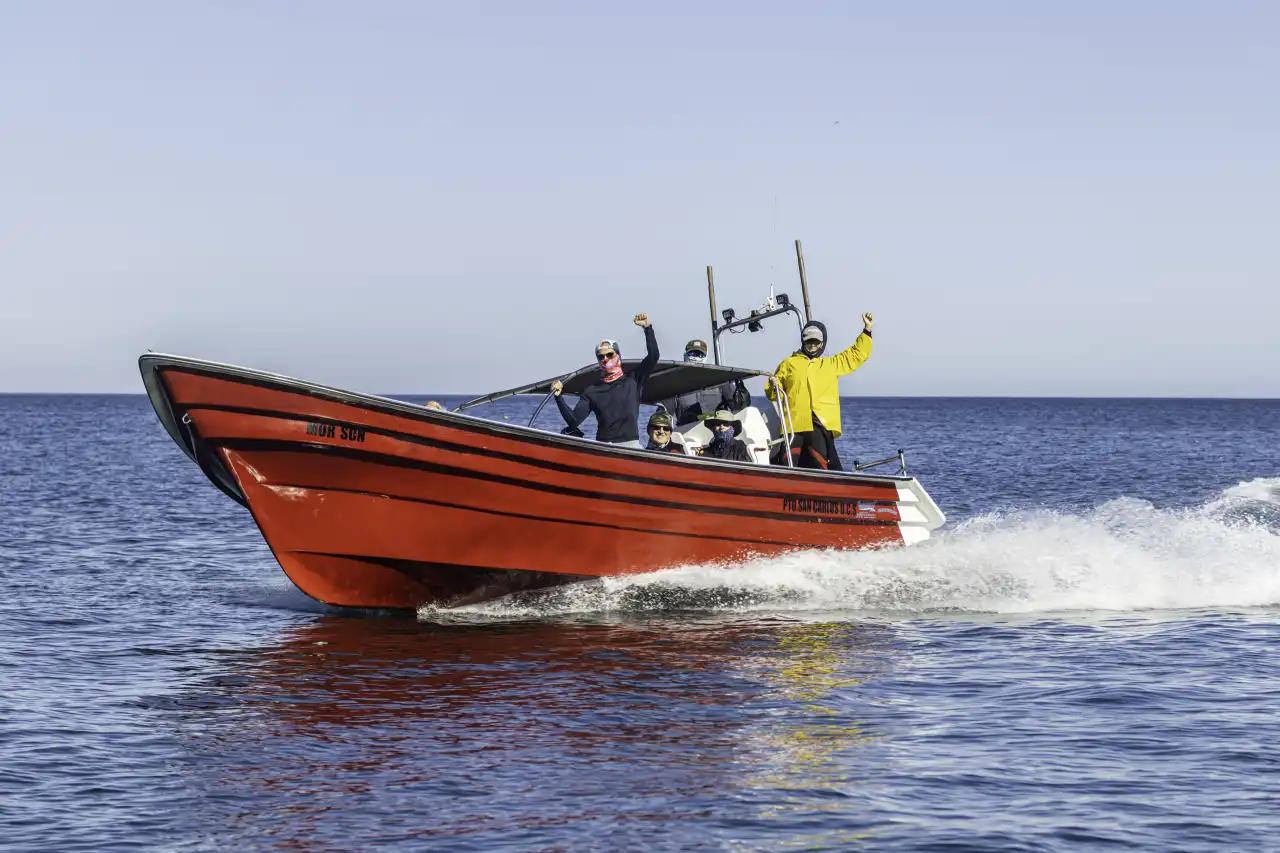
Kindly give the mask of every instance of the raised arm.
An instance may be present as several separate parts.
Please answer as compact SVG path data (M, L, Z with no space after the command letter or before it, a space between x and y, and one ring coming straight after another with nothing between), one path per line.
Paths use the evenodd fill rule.
M863 314L864 327L863 331L857 338L852 346L830 357L836 367L837 375L846 375L852 372L862 365L870 357L872 350L872 333L873 319L870 313Z
M647 314L642 313L635 316L634 320L635 324L643 328L646 342L646 355L632 375L637 385L642 386L658 362L660 355L655 333Z

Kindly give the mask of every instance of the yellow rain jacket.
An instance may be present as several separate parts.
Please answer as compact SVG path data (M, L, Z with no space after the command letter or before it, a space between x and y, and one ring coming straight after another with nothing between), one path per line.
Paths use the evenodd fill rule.
M785 359L775 372L789 401L794 432L812 431L814 417L835 436L841 435L838 378L854 371L868 359L872 351L872 337L862 332L850 347L834 355L811 359L799 351ZM771 401L777 398L771 383L766 383L766 395Z

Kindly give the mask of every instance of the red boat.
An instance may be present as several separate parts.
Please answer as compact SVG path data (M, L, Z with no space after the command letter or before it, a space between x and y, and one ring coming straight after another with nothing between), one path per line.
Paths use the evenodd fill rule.
M648 572L676 566L724 564L800 550L875 548L919 542L945 521L941 512L902 464L899 476L805 470L768 464L768 447L786 438L755 408L738 413L757 464L658 454L473 416L466 408L514 394L546 394L551 380L483 397L452 411L335 389L274 374L183 357L147 353L139 359L143 380L160 421L178 445L225 494L248 508L285 573L304 593L331 605L367 608L415 608L428 604L457 605L577 580ZM758 371L661 361L645 385L645 403L762 374ZM593 367L565 379L565 394L578 391L592 380ZM700 424L680 436L689 447L699 443Z

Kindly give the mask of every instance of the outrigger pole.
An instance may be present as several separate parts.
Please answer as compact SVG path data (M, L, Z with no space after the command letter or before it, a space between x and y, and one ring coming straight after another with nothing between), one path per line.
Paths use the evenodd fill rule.
M715 364L720 366L721 360L717 329L717 314L713 272L712 266L708 264L707 269L708 292L709 296L711 326L712 330L712 344Z
M812 316L804 258L802 251L801 241L796 238L795 243L804 309L806 323L812 321Z

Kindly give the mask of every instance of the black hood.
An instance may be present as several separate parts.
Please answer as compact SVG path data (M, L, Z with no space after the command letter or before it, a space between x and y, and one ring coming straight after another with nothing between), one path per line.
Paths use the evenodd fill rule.
M826 327L821 321L808 321L802 329L801 345L797 353L810 358L817 358L822 356L827 345L828 336ZM820 330L822 334L822 343L818 351L813 354L808 353L804 348L803 331L811 327L816 328Z

